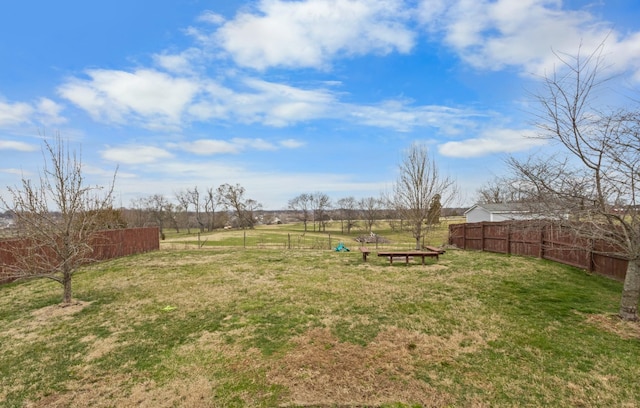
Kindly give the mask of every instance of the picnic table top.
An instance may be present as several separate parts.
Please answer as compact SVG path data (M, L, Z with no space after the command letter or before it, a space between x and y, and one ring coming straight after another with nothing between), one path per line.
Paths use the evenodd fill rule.
M438 255L439 253L434 251L414 250L392 250L388 251L378 251L378 255L380 256L397 255L410 255L408 256L414 255L418 256L425 255Z

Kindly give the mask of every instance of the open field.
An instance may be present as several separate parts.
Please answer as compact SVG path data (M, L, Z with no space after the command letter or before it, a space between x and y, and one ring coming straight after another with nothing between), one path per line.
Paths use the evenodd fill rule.
M358 251L302 250L204 245L199 249L185 248L179 240L160 251L106 262L88 267L75 276L75 307L59 308L60 286L44 280L0 286L0 407L57 407L80 406L107 407L160 407L383 406L482 407L513 406L636 407L640 398L640 327L615 319L622 284L547 261L494 254L449 250L437 262L391 265L374 255L364 264Z
M329 249L334 248L342 241L348 248L357 249L359 245L355 240L358 236L369 235L368 231L361 226L353 228L350 234L343 233L339 222L331 222L324 231L314 231L310 224L306 233L302 223L271 225L262 225L250 230L219 230L209 233L203 233L198 238L198 233L194 228L189 235L184 228L179 234L172 230L165 229L166 240L161 243L166 247L175 249L195 246L208 247L232 246L270 248L315 249ZM387 248L398 248L409 249L415 247L415 241L408 230L392 230L388 221L377 221L373 226L372 231L383 239L377 246ZM450 223L464 223L464 217L443 218L441 223L431 228L425 237L424 243L441 246L448 242L448 227ZM375 248L376 243L371 243L367 246Z

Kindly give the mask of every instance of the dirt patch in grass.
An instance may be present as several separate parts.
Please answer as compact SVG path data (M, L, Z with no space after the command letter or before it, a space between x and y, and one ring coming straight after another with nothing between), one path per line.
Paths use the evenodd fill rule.
M22 322L19 327L9 328L4 331L3 335L10 338L21 341L32 341L39 338L39 330L53 322L72 319L75 314L81 311L91 303L89 302L79 301L75 301L69 305L55 304L41 308L32 312L33 319Z
M51 305L40 309L33 312L32 315L35 317L36 321L44 322L61 318L67 318L81 311L90 304L90 302L80 301L74 301L68 305L61 304Z
M618 316L614 314L598 314L594 315L589 315L586 321L597 326L601 329L608 332L613 333L625 339L640 339L640 322L626 321L623 320Z
M417 364L444 362L462 353L473 352L486 346L486 341L478 334L455 334L448 338L427 335L396 328L387 328L365 347L349 343L342 343L327 329L312 329L294 340L295 347L282 358L268 373L268 379L272 382L289 388L290 401L283 401L283 406L333 406L337 405L360 406L378 406L382 404L398 402L434 407L451 405L455 398L434 388L415 376Z

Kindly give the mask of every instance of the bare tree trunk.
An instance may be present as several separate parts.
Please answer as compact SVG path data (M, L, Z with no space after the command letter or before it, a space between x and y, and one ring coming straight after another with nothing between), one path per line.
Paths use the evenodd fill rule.
M72 301L72 273L69 271L65 271L63 275L63 302L61 302L65 305L70 305Z
M620 306L620 312L619 310L620 317L624 320L638 320L638 316L637 312L638 306L638 300L640 297L640 261L636 260L630 260L628 264Z

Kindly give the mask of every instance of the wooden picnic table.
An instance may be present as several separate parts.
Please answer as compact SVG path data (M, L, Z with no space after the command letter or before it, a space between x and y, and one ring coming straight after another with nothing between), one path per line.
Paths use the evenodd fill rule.
M404 257L407 264L409 263L409 257L421 257L423 266L425 263L425 257L435 257L437 261L439 256L439 252L433 251L422 251L418 250L400 251L397 250L393 251L379 251L377 256L384 256L388 257L391 265L394 257Z

